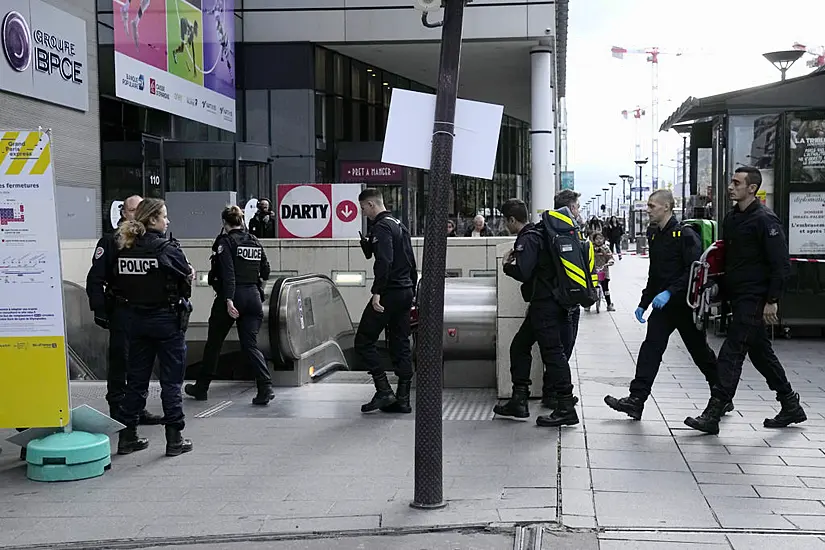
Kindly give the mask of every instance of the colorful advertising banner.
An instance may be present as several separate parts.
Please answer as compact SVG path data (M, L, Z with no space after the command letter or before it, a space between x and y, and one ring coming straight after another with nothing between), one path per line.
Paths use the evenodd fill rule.
M115 60L115 84L118 97L232 132L236 131L235 96L235 29L234 0L112 0L114 16Z
M46 132L30 131L0 131L0 268L0 427L63 427L69 423L69 390L60 257L50 136Z

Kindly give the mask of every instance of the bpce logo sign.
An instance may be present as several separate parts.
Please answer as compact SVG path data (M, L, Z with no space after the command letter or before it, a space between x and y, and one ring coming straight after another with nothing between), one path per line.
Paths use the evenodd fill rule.
M0 38L5 58L12 69L17 72L23 72L27 70L33 58L35 71L51 75L57 72L64 81L79 84L83 84L83 63L75 59L76 53L76 48L75 44L60 37L36 28L32 34L26 20L19 12L11 11L4 16Z

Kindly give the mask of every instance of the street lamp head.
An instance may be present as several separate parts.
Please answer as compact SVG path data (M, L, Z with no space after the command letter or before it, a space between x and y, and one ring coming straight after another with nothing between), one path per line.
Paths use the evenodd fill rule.
M602 188L602 190L606 192L610 190L610 188Z
M636 179L632 176L628 176L628 182L632 184L635 180Z
M787 50L785 51L779 51L766 53L762 55L779 70L784 74L800 57L806 53L802 50Z
M610 187L611 186L613 186L617 185L617 182L609 182Z
M624 175L619 175L619 177L623 179L628 179L633 177L630 175L626 175L626 174Z
M642 160L636 160L634 161L637 166L642 166L648 163L648 158L646 158Z

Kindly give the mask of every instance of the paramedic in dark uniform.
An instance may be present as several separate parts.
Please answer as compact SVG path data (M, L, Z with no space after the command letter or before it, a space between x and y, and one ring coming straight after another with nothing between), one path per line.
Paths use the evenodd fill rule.
M552 389L556 396L556 407L551 414L537 418L537 425L552 427L579 424L579 419L575 410L570 368L562 339L562 326L568 322L570 312L553 299L552 292L556 275L551 256L544 248L541 234L529 220L526 204L521 199L510 199L502 205L501 210L508 232L518 234L513 249L503 257L503 270L506 275L522 283L521 288L522 298L529 304L525 320L513 338L510 348L510 369L513 387L512 396L508 402L494 406L494 414L518 418L529 418L528 400L530 393L532 357L532 347L537 341L544 366L546 379L552 381Z
M374 255L374 280L371 290L372 296L362 315L355 338L354 349L356 360L364 370L369 371L373 379L376 391L371 401L362 405L361 411L366 413L379 409L384 412L411 413L410 392L413 373L410 343L410 315L417 279L417 268L409 231L386 210L381 193L377 189L366 188L358 196L362 213L370 221L368 235L361 240L361 245L368 260ZM376 343L380 334L386 330L393 370L398 377L397 391L393 392L386 374L381 365Z
M789 250L781 224L775 213L761 204L756 195L762 183L761 171L752 167L739 167L728 186L729 198L736 205L726 216L723 223L723 237L725 244L725 272L722 291L731 306L732 314L726 337L719 354L719 382L713 386L707 407L699 417L686 419L685 423L692 428L713 434L719 433L719 422L723 410L734 397L741 375L744 359L747 354L755 368L763 376L782 407L776 417L764 419L765 428L780 428L807 420L807 416L800 404L800 397L793 389L780 362L774 353L766 326L778 323L778 304L790 271Z
M718 382L716 356L708 344L704 333L695 326L692 310L687 306L686 297L690 269L693 262L699 259L703 251L698 234L690 228L682 228L673 213L674 201L672 193L667 190L657 190L650 194L647 207L651 226L647 232L649 247L649 263L648 280L635 314L639 323L647 323L647 333L638 355L635 377L630 385L629 396L618 399L609 395L604 398L605 403L611 408L637 420L641 419L645 402L650 394L670 337L674 330L678 331L692 359L704 376L710 388ZM647 321L642 316L652 303L653 309ZM727 410L733 410L732 403Z
M216 270L216 278L212 280L216 293L209 319L208 335L199 378L195 384L187 384L184 389L187 394L198 400L205 400L211 382L215 375L222 345L235 321L237 320L240 346L256 378L257 394L251 402L256 405L267 405L273 399L272 380L266 360L257 345L258 333L263 321L263 282L270 278L270 265L264 250L255 237L244 229L244 213L238 206L230 206L222 211L223 232L213 245L215 263L210 273L210 280Z
M569 310L568 320L562 324L561 333L564 351L569 363L572 359L572 355L576 342L582 306L576 305ZM554 209L568 208L576 225L580 228L579 217L580 204L579 199L580 193L566 188L554 196ZM549 372L545 370L542 393L542 406L551 409L555 409L557 404L556 397L552 389L553 385ZM574 404L578 402L578 398L574 396Z
M114 417L117 413L125 392L128 349L129 310L125 305L114 284L117 247L114 233L106 233L99 239L93 255L92 264L86 278L86 292L89 299L90 308L94 313L94 320L97 325L109 331L107 381L107 393L106 397L110 410L110 416ZM134 194L123 202L119 224L126 220L133 221L136 209L142 198ZM156 425L162 423L162 417L150 413L145 410L141 412L139 424Z
M134 220L122 222L117 232L119 252L116 265L116 285L130 311L129 350L126 393L120 407L118 420L127 426L119 434L118 454L127 454L148 448L148 440L137 436L137 428L140 412L144 409L154 362L159 358L159 372L166 438L166 456L176 456L192 450L192 442L182 437L181 432L185 426L181 389L185 374L186 360L185 333L191 308L188 300L191 296L192 269L177 242L165 236L169 221L164 201L148 197L138 205Z

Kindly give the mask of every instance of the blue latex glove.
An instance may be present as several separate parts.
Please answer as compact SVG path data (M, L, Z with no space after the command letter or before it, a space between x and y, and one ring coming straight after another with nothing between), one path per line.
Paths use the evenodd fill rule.
M635 311L635 316L638 321L638 322L643 324L646 322L643 316L645 309L641 307L638 307Z
M658 294L653 300L652 304L654 308L659 309L663 308L668 302L671 296L671 294L667 289Z

